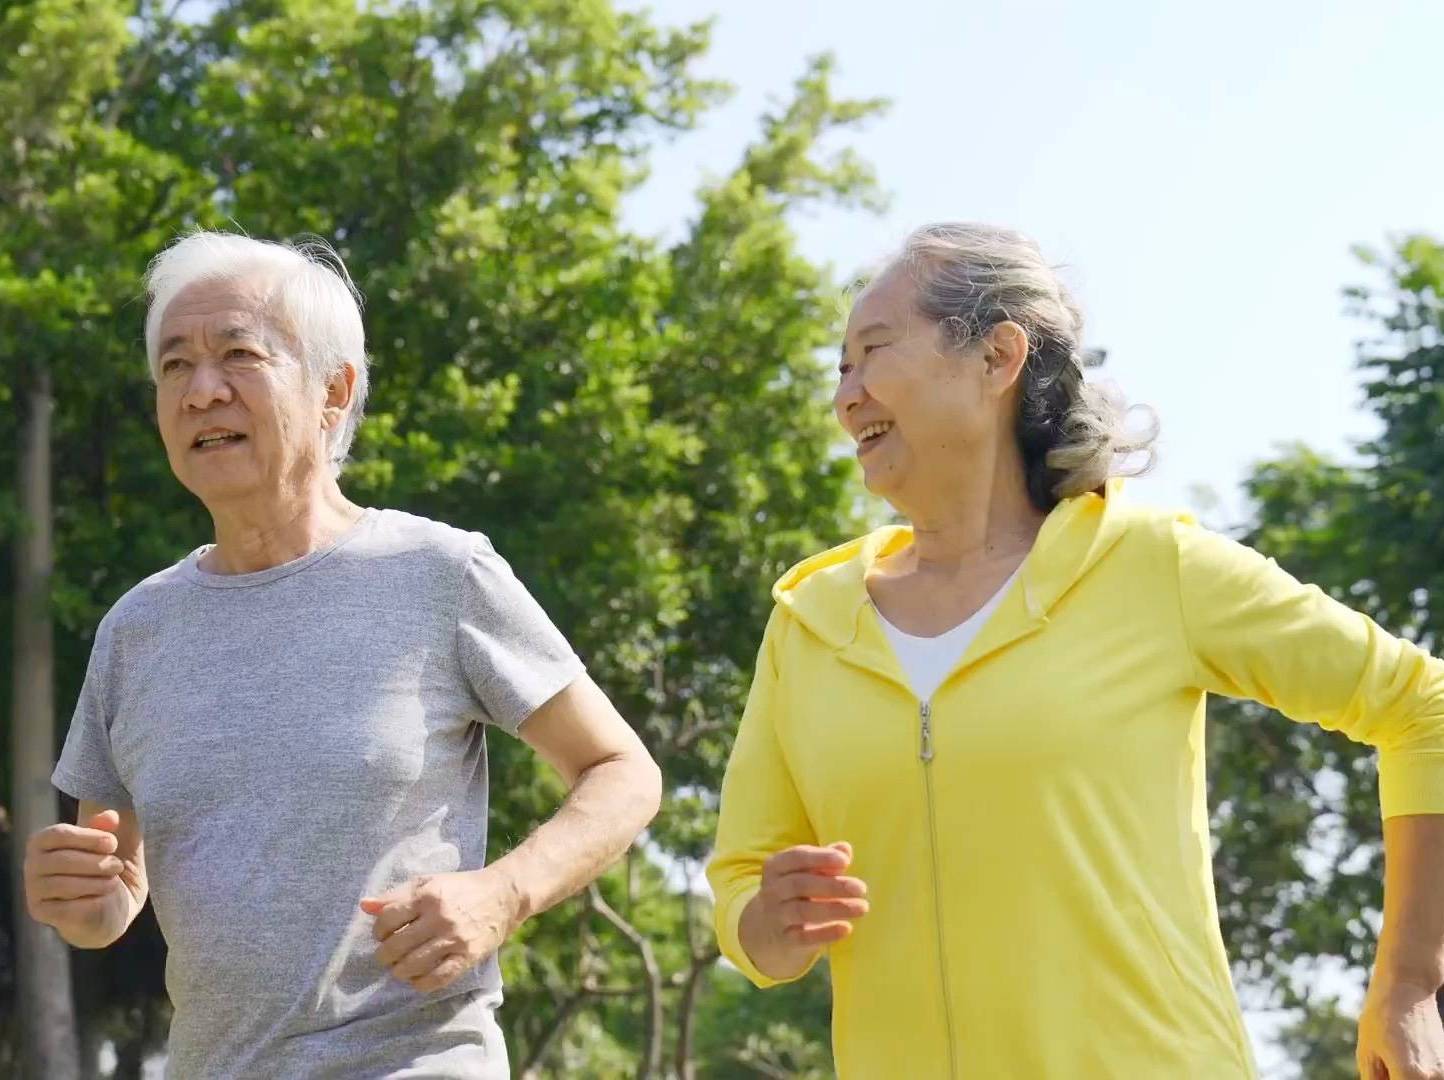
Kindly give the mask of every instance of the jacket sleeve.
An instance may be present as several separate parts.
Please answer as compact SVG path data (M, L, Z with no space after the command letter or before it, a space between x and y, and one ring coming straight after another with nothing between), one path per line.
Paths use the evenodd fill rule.
M789 616L774 608L762 642L750 691L723 780L716 847L706 872L715 897L714 918L720 951L757 986L765 988L786 980L771 979L756 968L740 944L737 927L743 909L759 889L763 862L776 852L795 845L818 842L777 739L779 671L777 665L777 647Z
M1313 722L1378 749L1382 816L1444 813L1444 664L1414 644L1387 633L1369 618L1330 598L1317 587L1303 585L1268 558L1182 518L1175 523L1183 623L1199 686L1208 692L1256 700L1297 721Z

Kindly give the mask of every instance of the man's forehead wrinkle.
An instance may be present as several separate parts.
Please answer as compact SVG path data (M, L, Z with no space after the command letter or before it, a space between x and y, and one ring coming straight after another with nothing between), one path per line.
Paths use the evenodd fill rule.
M266 309L238 310L223 304L219 309L202 311L168 310L166 317L167 324L176 319L196 320L185 329L166 334L159 349L161 353L209 338L223 342L258 342L270 351L292 351L294 335L287 332L282 320ZM225 322L216 329L208 326L213 316L224 315Z

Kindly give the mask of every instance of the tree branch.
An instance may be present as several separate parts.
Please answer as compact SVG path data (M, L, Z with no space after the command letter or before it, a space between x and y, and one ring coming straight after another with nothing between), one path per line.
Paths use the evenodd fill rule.
M165 179L158 185L155 195L150 204L137 220L127 234L127 239L132 240L138 239L143 233L153 227L165 206L177 181L175 175Z
M675 1051L675 1073L679 1080L695 1080L695 1066L691 1059L696 1001L702 977L720 956L720 952L713 939L704 948L698 949L694 935L693 916L694 894L692 886L695 872L691 861L684 862L687 878L683 890L684 921L690 964L682 983L683 990L678 1007L678 1033Z
M685 751L701 738L707 735L727 730L731 725L723 721L711 720L685 726L672 741L670 749L674 752Z
M684 983L679 1009L678 1032L675 1054L675 1072L679 1080L695 1080L695 1066L692 1060L692 1042L695 1028L694 1024L697 996L702 978L720 956L720 952L713 946L694 954Z
M132 94L139 86L160 51L159 42L165 40L164 33L172 24L186 0L173 0L170 9L162 14L157 24L157 36L149 39L143 49L138 53L130 70L121 82L120 86L101 119L102 127L115 128Z
M520 1072L521 1080L539 1080L541 1065L552 1046L590 996L587 990L580 990L562 1001L549 1023L538 1038Z
M647 1080L661 1074L662 1054L662 976L650 941L606 902L594 881L588 888L587 896L591 909L601 916L629 941L638 952L646 976L647 1018L646 1049L638 1068L638 1080Z

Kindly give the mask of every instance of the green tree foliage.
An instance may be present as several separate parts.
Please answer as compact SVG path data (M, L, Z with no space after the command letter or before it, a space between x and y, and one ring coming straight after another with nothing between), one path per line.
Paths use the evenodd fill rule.
M1297 1066L1298 1074L1305 1080L1357 1080L1359 1072L1355 1057L1356 1039L1356 1019L1341 1009L1336 1000L1325 997L1305 1001L1298 1021L1285 1029L1278 1042L1287 1060Z
M153 546L162 522L122 535L98 509L108 504L122 515L144 513L165 462L133 461L123 475L107 471L118 447L133 450L159 444L150 430L151 407L136 358L136 272L177 227L205 205L202 177L162 151L115 127L114 106L148 54L127 28L126 9L110 0L37 0L0 7L0 49L9 60L0 72L0 388L0 399L14 401L22 384L41 366L51 370L62 405L56 416L58 526L67 544L89 552L84 568L62 567L55 610L64 628L84 638L120 582L134 582L132 567L159 554ZM0 445L7 477L12 476L18 417L12 407L0 411ZM0 493L0 526L9 536L16 526L14 496L7 485Z
M262 237L317 233L338 245L367 297L374 393L346 486L356 500L404 508L488 532L556 618L665 767L669 797L645 844L595 889L528 926L503 956L510 994L504 1017L517 1067L529 1075L819 1076L828 1074L826 972L761 996L717 959L697 881L715 820L716 792L768 606L766 584L791 561L854 530L851 467L831 454L821 350L838 336L835 282L798 253L787 215L819 199L869 208L877 197L866 167L819 147L878 106L834 98L825 60L810 66L731 171L703 188L678 241L665 244L627 231L620 209L645 176L648 147L692 126L724 89L692 75L707 28L665 30L603 2L448 0L428 5L362 5L336 0L242 0L185 11L102 0L25 0L0 6L0 477L14 475L17 395L39 363L55 376L58 701L75 700L96 621L124 590L207 538L205 513L170 478L154 429L140 338L139 275L149 255L185 226L233 224ZM1247 486L1258 512L1247 540L1395 630L1438 650L1444 520L1440 314L1444 259L1436 242L1417 236L1372 259L1384 285L1350 295L1381 332L1361 353L1366 393L1383 426L1360 468L1333 464L1299 448L1259 468ZM1285 973L1298 961L1327 955L1367 963L1380 874L1373 765L1366 751L1253 706L1217 703L1211 750L1221 916L1241 974L1293 1003ZM77 993L87 1039L116 1038L127 1074L165 1027L160 944L149 916L115 949L77 957ZM494 738L496 844L511 845L557 804L560 786L513 742ZM1348 1020L1317 1006L1284 1038L1293 1055L1327 1077ZM0 488L0 599L7 600L17 504ZM15 673L0 665L0 703Z
M1255 516L1245 539L1298 575L1438 655L1444 642L1444 366L1444 247L1426 236L1409 236L1384 253L1360 252L1379 279L1374 285L1347 290L1350 306L1373 332L1360 346L1359 368L1367 404L1380 422L1378 434L1361 446L1361 463L1343 466L1298 446L1256 468L1246 485ZM1321 957L1341 958L1360 978L1368 971L1381 903L1382 856L1375 761L1372 750L1257 706L1215 702L1210 751L1221 915L1226 938L1244 979L1269 989L1278 1004L1306 1007L1304 1019L1287 1037L1294 1049L1316 1038L1323 1062L1340 1023L1334 1005L1310 1006L1312 961ZM1335 1076L1321 1063L1306 1076Z
M769 603L767 584L791 562L851 531L852 472L832 454L822 349L839 334L836 283L798 252L787 215L816 200L875 206L871 173L850 155L825 156L820 143L879 108L833 97L827 60L811 64L730 173L705 186L679 240L668 245L627 231L621 203L644 180L648 147L691 126L724 89L690 73L708 38L705 25L670 31L599 1L451 0L423 5L356 5L349 0L240 0L186 13L101 0L32 0L0 9L38 48L0 74L0 104L30 107L25 145L6 137L0 176L0 398L16 392L23 356L49 364L56 374L58 700L65 711L77 694L95 623L124 590L209 537L205 514L170 477L153 426L137 292L144 261L181 228L232 224L262 238L316 233L338 246L366 296L373 395L344 486L357 501L403 508L487 532L563 628L663 765L670 795L644 846L593 890L528 926L503 956L510 1005L503 1012L515 1064L530 1075L714 1074L814 1075L828 1068L825 983L820 975L762 1007L716 959L705 898L691 889L710 841L719 782ZM158 939L148 919L112 950L75 959L86 1035L117 1037L128 1064L165 1029ZM492 739L496 845L512 845L557 805L560 784L515 742ZM13 473L14 417L0 408L0 475ZM8 493L0 496L0 547L11 544L17 522ZM47 113L36 87L58 87Z
M115 106L149 56L134 38L123 8L108 0L36 0L0 6L0 241L0 465L6 478L16 476L17 436L29 414L42 415L49 385L65 404L54 416L55 502L54 526L62 542L91 542L90 562L79 573L63 570L52 582L52 616L60 631L61 702L74 700L73 673L84 658L83 636L89 632L111 556L128 541L111 533L90 508L90 497L105 484L98 457L84 451L138 434L133 418L117 408L110 370L134 349L116 333L118 315L134 295L136 267L168 236L175 216L200 203L200 179L163 153L116 126ZM24 690L13 724L17 749L24 738L35 755L17 753L17 762L48 759L52 711L43 672L50 641L48 624L29 630L31 663L4 666L0 679L5 701ZM28 1009L4 1008L5 1022L21 1022L32 1035L62 1026L73 1048L73 1026L47 1005L45 1020L35 1011L56 992L66 1002L64 953L33 951L24 988ZM4 803L21 832L54 820L55 801L34 766L26 768L27 782L16 788L9 763L0 761ZM10 616L21 583L11 577L21 492L0 486L0 537L5 538L0 593L5 611L0 643L10 652ZM62 1052L32 1045L20 1071L61 1077L74 1075ZM33 478L45 472L27 469L31 500L44 500ZM56 939L31 935L34 949ZM83 977L75 982L84 991L96 983Z

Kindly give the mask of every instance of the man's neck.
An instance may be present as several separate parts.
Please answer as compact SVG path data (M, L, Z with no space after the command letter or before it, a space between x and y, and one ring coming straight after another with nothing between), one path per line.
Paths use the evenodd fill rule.
M311 490L287 496L274 496L210 508L215 526L216 545L201 559L201 569L216 574L254 573L290 562L330 545L361 518L363 510L345 498L334 478L328 476Z

